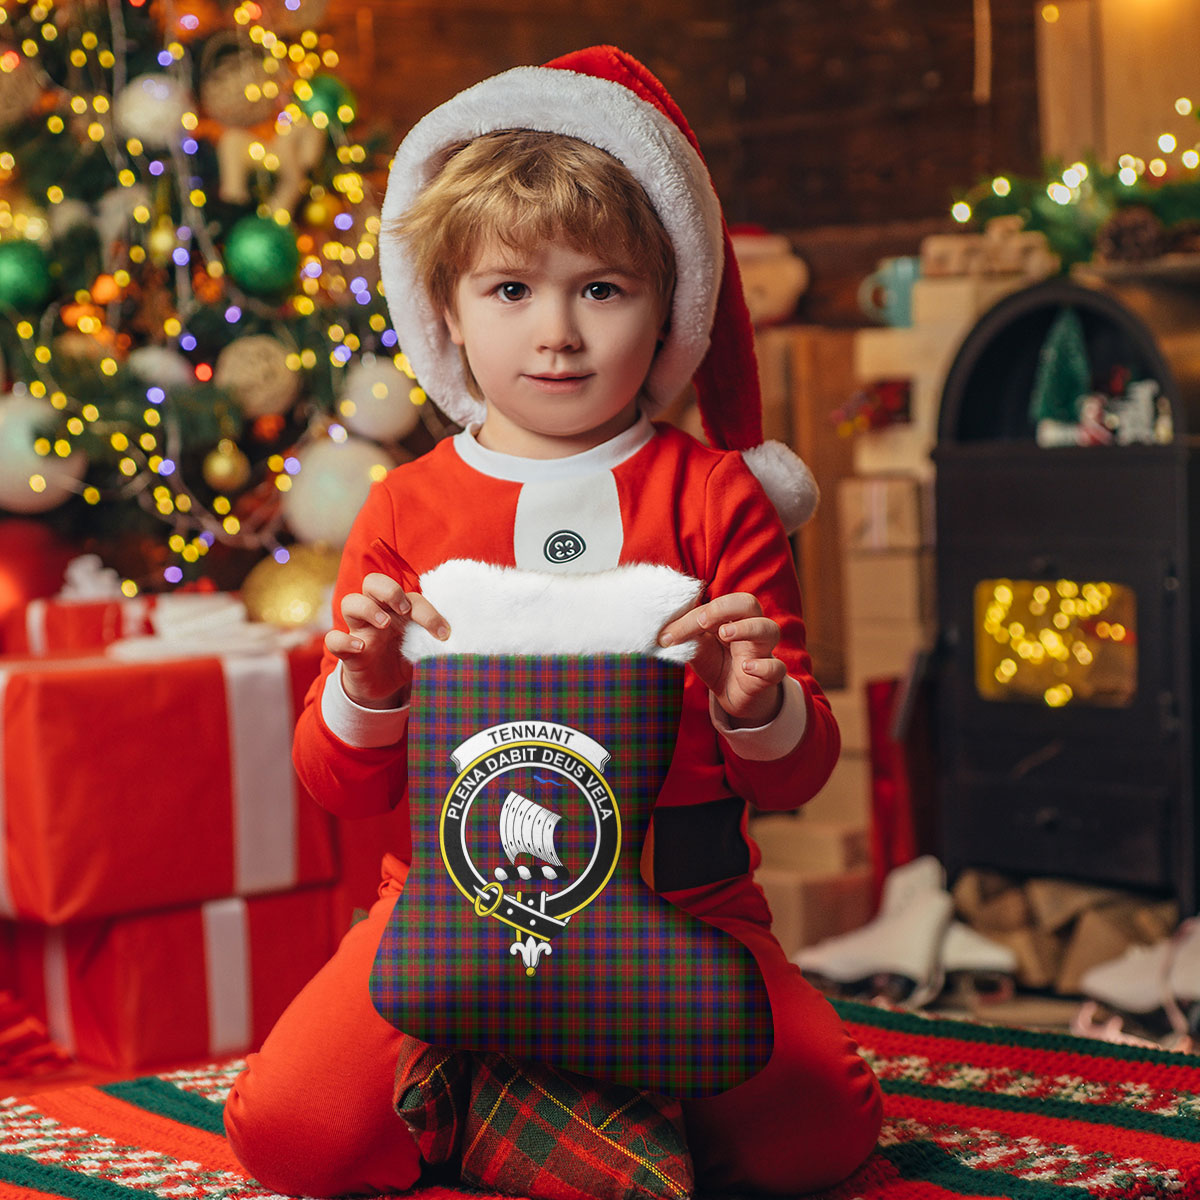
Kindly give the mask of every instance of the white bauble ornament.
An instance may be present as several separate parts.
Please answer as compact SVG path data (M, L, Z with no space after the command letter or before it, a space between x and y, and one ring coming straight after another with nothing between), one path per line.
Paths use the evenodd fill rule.
M64 502L74 491L86 468L86 457L78 451L63 459L53 454L44 457L35 452L35 442L55 422L55 411L48 401L31 396L23 387L0 397L0 509L23 514L45 512Z
M194 369L187 358L179 352L168 347L148 345L132 350L126 360L128 368L142 383L167 388L180 388L195 385Z
M103 195L97 203L96 226L106 264L111 265L117 257L116 246L130 242L132 238L133 213L139 206L152 207L152 198L149 189L141 184L134 184L127 187L122 186L111 189Z
M61 363L69 362L77 368L86 366L96 370L102 359L111 356L111 347L92 335L76 329L69 329L54 337L51 342L53 357Z
M409 398L414 385L413 381L399 369L391 358L366 354L348 369L338 408L339 418L352 432L373 440L385 442L399 440L410 434L420 421L419 409Z
M297 455L302 468L293 478L291 488L283 495L282 510L285 521L299 540L309 544L322 543L339 548L345 543L354 520L371 487L394 463L382 448L366 440L350 437L343 441L325 439L312 443Z
M13 68L0 70L0 129L6 129L22 121L32 113L43 91L38 72L31 59L19 55Z
M182 116L193 108L193 102L187 89L177 79L164 74L152 73L136 77L119 92L113 102L113 124L122 137L139 139L147 148L162 149L176 144L182 137Z
M59 239L77 226L89 226L93 224L94 218L90 205L79 199L69 198L48 207L47 218L49 232L52 238Z
M239 407L249 418L286 413L297 397L301 386L300 374L288 367L288 350L271 335L248 335L235 340L222 349L215 365L214 384L230 391Z

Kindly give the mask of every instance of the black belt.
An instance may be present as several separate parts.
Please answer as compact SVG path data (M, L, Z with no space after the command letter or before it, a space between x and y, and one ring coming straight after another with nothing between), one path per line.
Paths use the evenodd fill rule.
M654 889L660 893L698 887L748 873L750 869L750 851L741 831L745 802L737 797L727 797L695 805L658 807L653 811L652 820Z

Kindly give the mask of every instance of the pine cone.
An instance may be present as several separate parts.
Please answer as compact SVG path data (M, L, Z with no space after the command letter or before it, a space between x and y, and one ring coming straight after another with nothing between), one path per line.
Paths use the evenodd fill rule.
M1102 225L1096 236L1096 257L1102 262L1143 262L1157 257L1164 253L1167 242L1166 232L1159 218L1148 207L1136 205L1120 209Z

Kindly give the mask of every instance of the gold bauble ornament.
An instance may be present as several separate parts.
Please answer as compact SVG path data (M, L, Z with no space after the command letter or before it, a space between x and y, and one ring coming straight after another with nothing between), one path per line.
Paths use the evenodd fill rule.
M147 239L147 248L152 262L155 266L164 267L170 261L178 242L175 228L169 217L162 217L150 232Z
M239 337L224 347L217 358L214 379L216 385L228 390L244 413L251 418L287 412L299 395L302 383L300 375L289 366L288 349L277 339L265 333Z
M280 107L278 88L273 76L266 68L262 52L246 51L235 39L231 45L223 45L212 55L200 85L200 99L206 114L223 125L247 128L272 118Z
M329 604L340 561L340 551L321 545L297 545L290 548L288 561L281 563L272 557L263 560L252 569L242 584L241 596L250 619L286 628L297 628L328 623L330 617Z
M222 438L217 445L205 458L202 465L202 474L206 483L216 491L223 492L238 491L249 481L251 474L251 465L249 459L231 439Z
M303 218L304 224L312 228L325 228L332 221L333 211L328 199L322 198L312 198L305 206L303 212Z

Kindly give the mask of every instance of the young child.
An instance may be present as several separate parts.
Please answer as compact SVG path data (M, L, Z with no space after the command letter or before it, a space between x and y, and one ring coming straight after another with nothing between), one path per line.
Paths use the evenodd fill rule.
M547 573L590 574L641 563L664 566L703 585L703 599L660 629L660 646L694 643L674 756L656 804L642 874L660 897L734 937L752 952L770 999L775 1039L768 1065L731 1090L683 1102L698 1185L791 1194L831 1184L849 1174L874 1147L882 1113L877 1083L829 1004L805 982L770 934L770 911L752 876L759 854L746 833L746 809L792 810L820 790L838 755L837 727L811 671L789 543L768 491L799 521L811 507L811 480L795 457L764 447L750 327L717 201L690 130L662 85L635 60L608 46L490 78L430 113L406 138L394 162L384 211L383 276L399 339L424 387L465 430L387 477L369 496L345 547L324 664L296 728L295 761L303 782L330 811L353 818L406 803L409 667L399 641L412 625L441 640L453 634L415 579L452 559ZM374 1010L367 985L382 933L403 886L410 847L386 857L379 901L287 1011L233 1088L226 1107L227 1132L241 1162L268 1188L316 1196L409 1188L421 1174L420 1154L392 1108L400 1033ZM694 379L712 448L651 419ZM404 555L404 567L379 548L381 540Z

